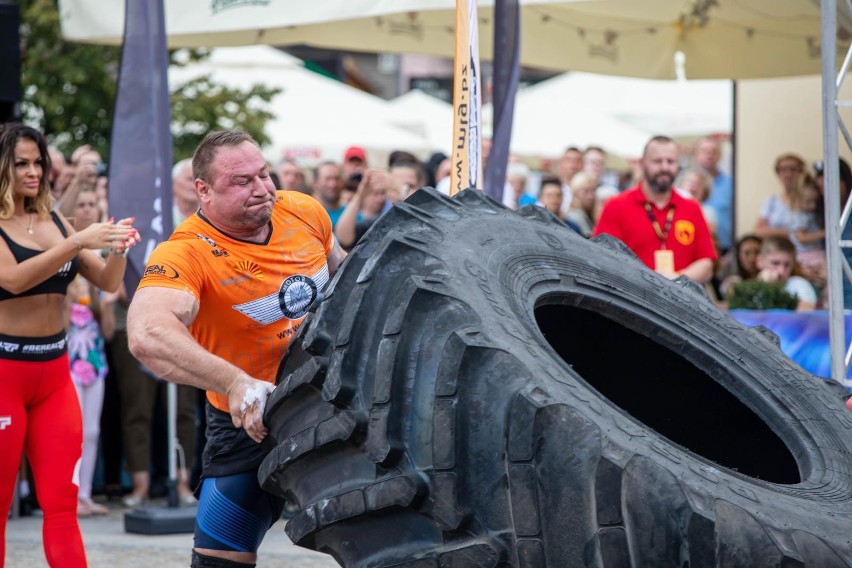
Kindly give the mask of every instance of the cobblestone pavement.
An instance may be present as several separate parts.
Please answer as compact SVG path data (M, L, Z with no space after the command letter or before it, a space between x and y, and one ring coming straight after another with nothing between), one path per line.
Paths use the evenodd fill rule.
M124 513L128 510L120 505L109 503L110 516L83 518L79 519L90 568L150 568L189 567L192 542L192 534L153 536L127 533L124 529ZM329 556L295 546L289 540L284 530L284 521L279 521L268 532L259 550L258 568L270 567L283 568L333 568L339 565ZM8 520L6 531L6 568L42 568L47 566L44 556L41 537L42 517L37 515Z

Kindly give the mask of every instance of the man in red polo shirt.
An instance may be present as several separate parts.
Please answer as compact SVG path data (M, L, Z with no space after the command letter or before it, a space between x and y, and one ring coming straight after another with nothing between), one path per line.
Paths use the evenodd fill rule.
M713 262L717 256L711 235L697 201L678 195L673 186L679 168L677 145L668 137L656 136L646 144L642 157L643 179L638 185L607 201L594 231L594 235L606 233L623 241L648 267L671 279L682 274L699 283L706 283L713 275Z

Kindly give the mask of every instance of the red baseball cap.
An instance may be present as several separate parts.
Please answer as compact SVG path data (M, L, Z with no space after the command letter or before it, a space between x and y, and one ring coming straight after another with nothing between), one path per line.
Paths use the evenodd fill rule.
M366 152L362 147L358 146L350 146L345 150L344 157L345 162L356 159L366 163Z

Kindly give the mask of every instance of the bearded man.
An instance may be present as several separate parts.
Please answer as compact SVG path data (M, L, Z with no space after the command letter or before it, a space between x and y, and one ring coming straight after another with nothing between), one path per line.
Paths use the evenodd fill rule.
M607 201L594 230L594 235L606 233L621 240L651 269L669 278L684 275L699 283L705 283L712 278L714 261L717 256L712 238L698 202L680 195L673 186L679 170L678 146L671 138L656 135L645 146L641 162L643 178L636 186Z

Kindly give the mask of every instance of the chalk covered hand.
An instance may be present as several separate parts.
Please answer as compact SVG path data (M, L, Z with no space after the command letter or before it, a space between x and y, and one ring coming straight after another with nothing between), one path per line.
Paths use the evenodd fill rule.
M254 379L242 371L233 381L227 391L229 410L235 427L244 428L249 436L256 442L260 443L266 436L268 432L263 422L263 416L267 399L276 386L271 383Z

